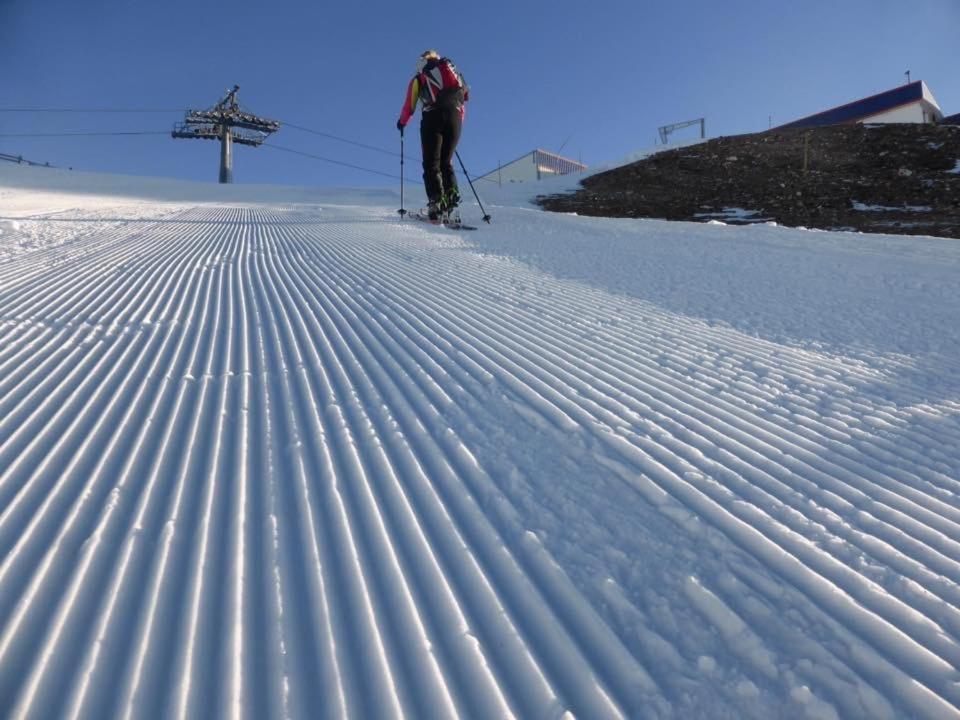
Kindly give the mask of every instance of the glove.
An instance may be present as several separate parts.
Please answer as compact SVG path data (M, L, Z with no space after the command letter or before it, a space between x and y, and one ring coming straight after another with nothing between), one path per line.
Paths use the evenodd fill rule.
M402 135L404 130L404 125L399 119L396 124L397 129L399 130Z

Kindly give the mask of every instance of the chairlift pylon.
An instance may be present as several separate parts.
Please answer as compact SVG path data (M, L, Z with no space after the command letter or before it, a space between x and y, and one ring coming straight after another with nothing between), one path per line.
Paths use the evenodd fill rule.
M279 130L281 125L279 121L259 117L243 110L240 106L237 97L240 85L235 85L216 105L207 110L188 110L184 121L176 124L171 134L173 138L219 140L221 144L221 157L219 179L219 183L232 183L233 178L232 143L256 147L262 144L269 135Z

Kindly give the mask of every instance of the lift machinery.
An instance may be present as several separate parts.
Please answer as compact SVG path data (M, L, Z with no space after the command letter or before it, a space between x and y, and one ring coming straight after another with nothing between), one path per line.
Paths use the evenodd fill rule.
M188 110L184 121L176 124L172 132L172 138L220 140L221 144L219 183L233 183L233 143L257 147L262 144L269 135L279 130L281 122L262 118L245 111L240 107L237 97L240 85L236 85L210 110Z

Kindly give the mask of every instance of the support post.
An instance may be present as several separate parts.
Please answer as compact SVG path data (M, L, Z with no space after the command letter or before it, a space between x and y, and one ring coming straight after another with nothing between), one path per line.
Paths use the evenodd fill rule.
M258 117L241 109L237 97L239 85L235 85L213 108L206 110L187 110L184 121L175 124L171 134L173 138L215 140L219 140L221 144L220 153L219 182L224 184L233 183L233 144L259 147L269 135L279 130L281 125L280 121Z
M219 179L219 183L224 184L231 184L233 179L232 168L232 137L230 125L224 124L220 125L221 133L220 139L221 143L221 155Z

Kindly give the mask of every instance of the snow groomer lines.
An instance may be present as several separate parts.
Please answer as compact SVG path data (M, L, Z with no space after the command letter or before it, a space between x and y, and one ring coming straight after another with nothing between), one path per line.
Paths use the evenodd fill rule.
M672 253L715 246L720 232L739 232L759 265L798 236L778 229L674 226L589 220L500 208L497 224L466 235L397 220L392 205L126 205L77 198L75 210L19 217L0 282L0 703L12 717L313 717L537 717L572 713L578 717L774 716L784 709L817 717L958 717L960 526L956 363L947 356L831 351L780 342L669 309L668 303L592 282L581 262L578 274L546 271L549 253L573 252L583 231L629 266L636 245L677 232ZM912 261L929 256L931 278L960 253L918 239Z

